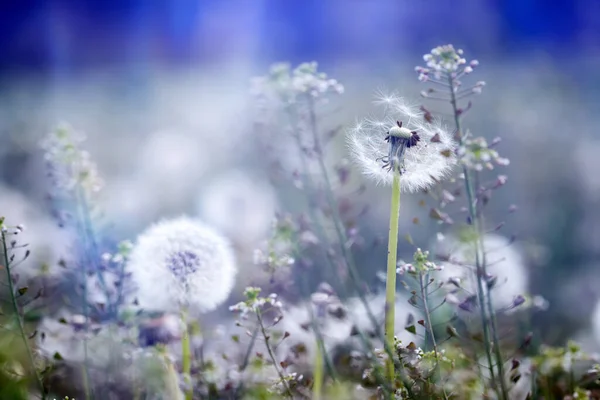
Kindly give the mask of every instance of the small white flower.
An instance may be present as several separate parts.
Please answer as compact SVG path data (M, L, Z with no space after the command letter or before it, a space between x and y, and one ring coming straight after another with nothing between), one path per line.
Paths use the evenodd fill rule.
M362 168L364 174L383 184L391 184L393 177L392 171L397 167L401 173L400 184L402 191L416 192L430 187L450 174L456 161L454 152L455 144L450 134L440 125L439 121L427 122L424 113L406 103L403 99L393 96L381 96L377 103L386 106L386 116L381 120L366 119L358 123L356 127L349 132L347 140L351 152L355 160Z
M213 310L227 299L234 284L236 269L235 259L228 240L198 220L181 217L176 219L163 221L152 226L145 232L139 236L136 245L132 251L128 265L133 281L137 286L137 298L141 307L145 309L163 311L179 311L181 307L188 307L194 311L205 312Z

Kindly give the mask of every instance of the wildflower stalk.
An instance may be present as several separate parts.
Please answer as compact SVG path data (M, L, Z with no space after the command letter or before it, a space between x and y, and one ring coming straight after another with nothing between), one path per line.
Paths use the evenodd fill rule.
M182 346L182 372L186 386L185 397L186 400L192 400L193 396L193 388L191 380L191 360L192 356L191 351L191 344L188 326L187 321L187 313L184 309L181 314L181 318L183 326L183 330L181 342Z
M420 293L423 303L423 310L425 314L426 324L426 340L429 336L433 348L435 360L436 364L434 368L434 375L440 372L440 368L439 355L438 348L433 327L431 320L431 311L429 307L428 298L428 294L426 281L428 276L423 273L422 267L423 266L419 265L419 285ZM447 400L448 398L442 383L442 391L444 399Z
M165 372L164 376L165 392L169 399L178 400L182 400L183 396L178 384L178 380L177 373L172 362L167 353L165 346L160 346L158 350L164 364Z
M315 357L315 365L313 373L313 381L312 400L320 400L323 384L323 345L321 340L317 340L316 352Z
M275 369L280 379L282 384L285 388L286 396L293 400L293 395L290 388L288 383L280 368L275 356L272 348L269 342L270 337L267 332L263 322L262 315L260 309L256 308L256 313L257 319L261 332L265 341L265 346Z
M255 344L259 331L259 326L260 325L256 324L251 335L250 342L247 348L242 362L239 367L239 372L242 373L245 371L249 364L250 360ZM244 381L240 379L240 381L236 388L234 392L234 398L242 398L241 394L244 389Z
M394 348L395 309L396 280L397 268L397 252L400 200L400 172L394 169L394 173L392 185L392 192L390 214L387 266L385 315L385 339L387 344L390 348ZM395 379L394 362L391 358L387 360L387 377L393 383Z
M23 340L29 361L37 384L39 388L42 400L46 399L45 391L41 377L38 372L36 366L30 344L29 345L28 338L25 332L24 323L21 317L19 306L17 302L10 266L11 262L8 255L8 251L6 243L6 235L3 229L1 235L3 255L3 261L7 276L8 288L11 299L11 303L20 335ZM0 226L2 226L2 219L0 219Z
M481 226L478 214L476 210L474 195L470 174L466 165L462 166L463 171L466 191L470 221L478 234L475 240L475 256L476 276L479 306L481 314L486 355L490 370L490 375L499 397L505 400L508 400L508 391L504 379L503 362L501 354L490 290L486 295L483 284L483 278L486 274L486 267L484 262L482 262L481 256L484 252L482 239L480 236L481 232ZM448 74L448 83L450 87L450 98L459 145L463 146L463 138L460 121L460 116L461 112L458 108L455 87L455 82L452 74ZM490 330L492 334L493 345L498 371L498 379L500 386L500 392L497 388L492 358L492 350L490 347ZM488 322L491 324L488 331Z
M87 338L89 319L89 312L87 296L87 279L88 265L94 262L88 251L88 246L87 242L88 238L87 234L87 230L84 226L85 215L85 211L83 210L85 197L83 190L80 185L77 185L76 192L76 203L79 216L79 227L84 250L84 259L81 268L82 302L83 310L83 315L85 319L85 323L84 330L85 334L82 340L84 355L84 360L83 383L86 400L92 399L90 384L88 356L88 347Z

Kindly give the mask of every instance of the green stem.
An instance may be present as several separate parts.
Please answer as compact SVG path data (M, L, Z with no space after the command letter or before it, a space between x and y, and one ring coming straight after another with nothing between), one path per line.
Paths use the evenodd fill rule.
M7 249L5 232L2 232L1 235L5 269L7 274L8 288L11 299L11 303L19 331L20 335L23 340L35 379L39 387L42 400L46 398L45 392L42 380L37 370L32 351L28 341L28 337L25 332L24 324L21 318L20 311L15 295L15 291L12 278L10 267L11 262L8 256L8 251Z
M346 244L348 241L345 228L342 222L341 217L329 175L325 162L322 149L323 149L318 133L316 113L313 98L307 95L307 99L309 106L309 114L311 130L313 137L314 145L320 170L325 182L325 189L326 199L333 216L334 226L351 282L356 290L360 300L364 307L377 336L383 341L385 350L393 364L395 356L394 352L393 341L391 346L386 341L377 321L371 310L367 301L363 293L353 256ZM405 388L410 392L410 387ZM384 382L384 392L386 386ZM362 332L360 333L362 339Z
M192 400L193 396L193 388L191 380L191 361L192 357L191 350L191 344L187 321L187 314L185 310L181 312L181 316L183 327L183 333L181 341L182 345L182 369L183 377L186 385L185 400Z
M87 295L88 291L87 276L88 266L92 264L94 261L88 250L86 227L84 226L85 212L83 209L85 202L85 196L81 187L82 186L78 184L75 191L75 196L76 200L75 204L79 218L78 225L80 232L83 248L84 255L81 267L82 303L83 313L85 320L84 332L85 334L82 340L84 355L84 360L83 383L86 400L92 399L92 394L90 386L88 347L87 338L89 322L89 312Z
M481 254L485 252L482 239L479 235L481 233L478 215L475 204L475 198L469 171L464 164L462 168L464 176L468 207L469 216L472 224L478 234L475 240L475 250L476 278L478 290L478 299L482 322L485 346L486 356L489 366L492 381L499 397L505 400L508 400L508 392L504 378L503 367L503 362L496 327L490 292L486 293L483 284L483 279L486 274L486 266L481 259ZM454 79L451 74L447 74L450 88L450 100L453 112L456 130L460 145L464 144L460 121L460 113L458 109L456 94L454 87ZM490 347L490 335L488 329L488 317L485 309L488 308L490 326L493 336L493 347L499 374L498 380L500 384L500 392L497 387L492 358L492 351Z
M494 350L500 383L501 390L506 399L509 399L508 388L506 387L504 365L504 360L501 353L500 341L497 326L495 310L493 306L492 295L491 290L488 289L486 295L486 304L489 316L493 342L494 344ZM487 262L483 238L485 230L485 220L482 213L478 213L478 235L481 254L484 275L488 272L486 270Z
M166 371L164 377L165 393L169 399L178 400L183 400L183 395L179 387L177 373L174 366L167 353L165 348L161 346L158 350L163 360Z
M312 400L320 400L323 384L323 356L322 341L318 340L317 341L313 377Z
M393 171L393 177L390 216L387 264L386 294L385 311L385 337L387 345L394 350L395 306L396 282L397 258L398 230L399 222L400 200L400 175L398 171ZM395 380L394 361L390 357L387 361L387 377L392 384Z
M279 363L277 361L271 346L269 342L270 337L266 331L262 317L261 311L257 308L256 312L258 323L262 334L265 341L265 346L275 369L280 379L282 384L285 388L286 396L293 400L293 395L288 383L285 377L279 367Z
M340 244L343 257L349 273L350 279L354 287L378 338L380 338L384 344L384 349L390 359L394 359L393 347L388 346L385 340L384 335L370 307L361 287L361 281L356 268L352 254L346 246L347 238L345 234L345 230L341 223L339 212L328 173L326 168L321 150L321 145L319 139L314 104L310 98L308 98L311 127L317 155L321 172L325 181L325 190L327 202L333 214L334 228ZM310 177L310 173L305 155L302 150L302 144L300 140L299 129L295 124L296 118L290 108L286 109L291 124L294 129L293 136L300 151L300 157L305 174L303 183L308 188L313 188L313 183ZM332 248L330 241L322 223L321 224L313 208L309 206L308 210L310 217L314 221L323 239L326 248ZM367 352L370 352L371 348L367 339L363 332L359 329L359 336ZM330 254L326 251L325 253L333 271L335 263ZM385 396L389 395L385 382L381 382L383 386ZM331 364L326 354L326 365Z
M428 298L428 293L427 286L425 282L426 278L423 273L421 264L419 267L419 284L420 292L423 303L423 310L425 314L426 324L426 339L429 335L434 352L434 355L436 363L433 373L434 376L439 374L440 379L441 381L441 369L439 359L439 355L438 348L433 327L431 320L431 312L429 307ZM444 384L445 383L441 382L441 386L444 399L447 400L448 397L445 391ZM427 339L425 342L427 343Z

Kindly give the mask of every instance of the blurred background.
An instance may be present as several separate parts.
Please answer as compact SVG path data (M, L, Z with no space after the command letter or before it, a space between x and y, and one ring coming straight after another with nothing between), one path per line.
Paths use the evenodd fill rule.
M419 101L420 86L413 69L434 46L449 43L464 49L467 58L481 61L473 80L486 80L487 86L466 118L467 126L478 135L503 138L499 151L512 162L501 172L510 178L489 209L490 225L506 221L501 235L514 237L523 254L529 292L545 296L551 306L538 323L550 326L548 341L560 342L571 336L585 340L591 348L600 349L600 340L594 339L591 318L600 293L600 133L600 2L593 0L492 0L475 2L464 0L408 1L401 0L220 1L181 0L161 1L24 1L2 1L0 16L0 213L29 227L34 252L49 257L65 239L43 207L47 185L38 140L63 120L89 137L86 144L106 183L100 202L108 224L102 229L115 240L132 239L152 221L185 213L202 217L234 238L239 247L241 260L251 260L253 247L268 237L274 212L285 211L291 200L285 188L273 186L253 135L253 105L249 94L250 78L266 74L271 63L317 61L321 70L342 83L346 92L334 100L339 110L331 120L345 128L374 111L371 102L376 89L398 90L403 96ZM367 182L367 203L374 212L363 233L371 239L387 235L387 198L385 190ZM343 136L336 138L327 157L332 164L345 156ZM240 288L246 284L252 268L250 261L240 275ZM516 204L519 213L507 216L508 207ZM408 208L415 205L417 196L407 199ZM411 228L407 217L402 228L406 232Z

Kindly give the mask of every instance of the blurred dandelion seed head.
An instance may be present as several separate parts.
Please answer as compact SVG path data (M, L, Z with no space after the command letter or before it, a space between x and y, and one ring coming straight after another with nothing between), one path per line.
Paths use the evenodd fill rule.
M198 203L198 214L204 220L217 228L233 240L236 244L241 243L253 245L266 237L270 230L277 205L276 197L273 189L268 182L256 179L240 171L231 171L218 176L202 190Z
M177 312L181 307L189 307L191 311L206 312L213 310L227 299L235 281L236 269L235 259L228 240L208 226L199 221L185 217L162 221L152 226L139 236L136 244L132 251L128 265L129 270L132 274L132 281L137 287L137 298L141 307L149 310Z
M363 119L349 132L347 139L350 151L355 161L362 169L364 174L382 184L391 184L393 177L393 173L387 169L382 161L390 157L390 144L386 140L386 135L392 129L396 129L400 134L413 131L417 132L420 139L417 143L404 151L401 160L397 160L402 176L400 180L401 191L414 192L427 189L450 174L456 162L454 152L456 146L451 136L438 121L426 122L423 113L417 108L411 106L403 99L395 95L380 95L375 104L384 105L386 115L381 119ZM397 121L403 121L402 127L397 127Z
M518 247L508 239L500 235L488 234L483 241L486 252L487 271L496 282L492 289L495 309L503 309L512 307L515 303L515 299L519 299L527 294L529 281L524 259ZM472 243L459 241L455 238L448 238L443 244L450 253L450 262L444 264L445 268L437 273L438 279L451 283L457 279L461 288L470 293L477 292L474 267L475 263L475 255Z

